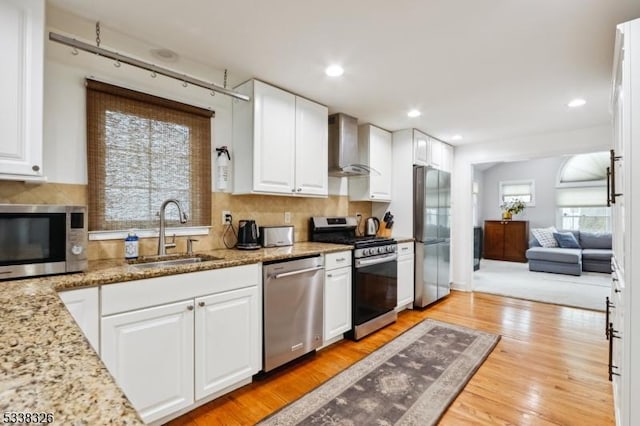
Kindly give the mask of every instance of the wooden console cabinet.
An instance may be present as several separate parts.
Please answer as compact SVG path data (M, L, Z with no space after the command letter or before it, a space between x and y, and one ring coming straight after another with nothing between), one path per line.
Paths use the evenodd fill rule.
M488 259L519 262L527 262L525 253L528 248L529 230L529 221L504 220L500 221L491 221L485 221L484 228L484 258Z

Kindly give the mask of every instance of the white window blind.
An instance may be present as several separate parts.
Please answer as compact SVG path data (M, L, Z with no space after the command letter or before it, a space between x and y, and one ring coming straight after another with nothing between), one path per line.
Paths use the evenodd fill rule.
M560 188L556 189L557 205L559 207L595 207L606 206L607 194L606 186L599 186L597 187L582 187Z
M500 204L507 202L511 202L517 199L525 203L531 207L535 202L534 196L535 188L533 180L528 180L526 181L508 181L500 182Z

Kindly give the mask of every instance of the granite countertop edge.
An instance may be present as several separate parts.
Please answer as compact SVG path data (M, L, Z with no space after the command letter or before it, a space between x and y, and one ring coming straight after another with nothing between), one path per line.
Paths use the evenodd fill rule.
M0 346L0 408L1 412L32 413L52 413L55 423L80 425L117 424L144 424L131 404L90 345L56 293L63 291L162 276L238 266L350 250L353 246L334 244L302 242L288 247L267 248L250 251L219 249L195 254L216 257L220 259L191 264L149 269L138 268L122 260L91 261L87 272L0 282L0 332L6 344Z

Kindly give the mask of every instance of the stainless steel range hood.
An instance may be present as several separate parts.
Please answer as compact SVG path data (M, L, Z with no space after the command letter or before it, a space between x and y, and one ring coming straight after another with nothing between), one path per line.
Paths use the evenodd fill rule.
M371 169L366 165L359 163L358 142L358 132L357 119L348 115L341 113L337 113L329 116L328 120L329 156L329 176L343 177L346 176L364 176L370 174Z

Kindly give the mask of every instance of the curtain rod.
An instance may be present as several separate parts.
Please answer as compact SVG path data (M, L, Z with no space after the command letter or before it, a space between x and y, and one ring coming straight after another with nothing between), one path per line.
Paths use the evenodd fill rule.
M213 83L209 83L199 79L164 68L133 58L79 41L75 39L51 32L49 32L49 39L56 42L117 61L158 74L168 77L223 94L245 101L249 101L251 97L223 87Z

